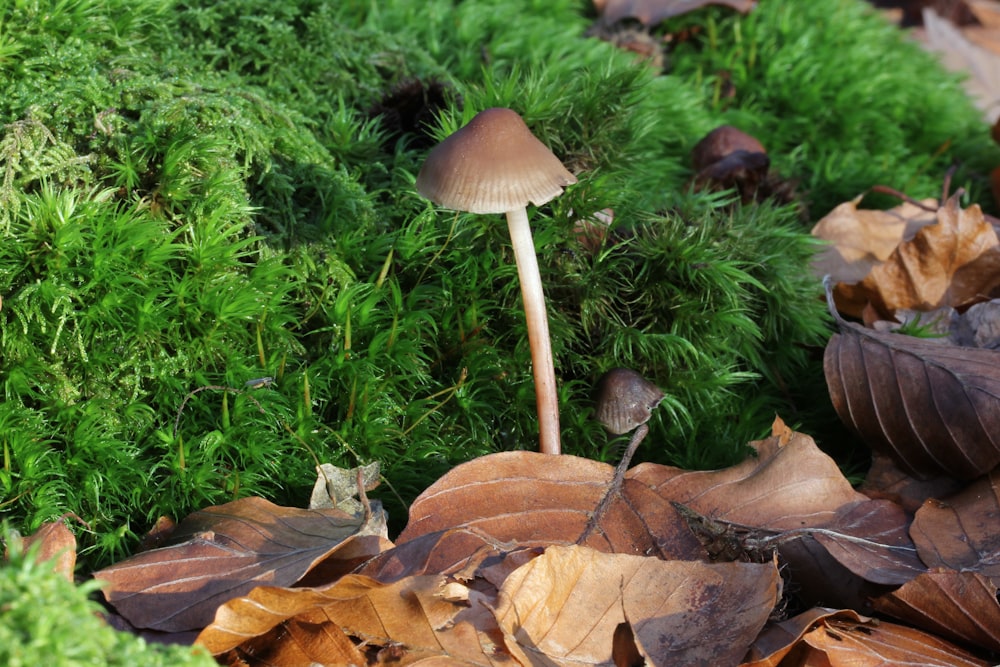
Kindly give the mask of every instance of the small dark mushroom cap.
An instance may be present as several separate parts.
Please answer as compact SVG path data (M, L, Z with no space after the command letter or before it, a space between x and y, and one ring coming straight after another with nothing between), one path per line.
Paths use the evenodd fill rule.
M504 108L490 108L479 113L466 125L448 137L430 151L416 181L416 189L423 196L441 206L455 210L477 213L502 213L527 207L528 202L541 205L560 195L564 187L578 182L576 177L566 169L555 155L533 135L520 116L512 110Z
M618 435L629 432L648 421L651 417L653 411L666 396L661 389L637 372L626 368L613 368L603 375L599 382L596 403L596 416L609 432Z

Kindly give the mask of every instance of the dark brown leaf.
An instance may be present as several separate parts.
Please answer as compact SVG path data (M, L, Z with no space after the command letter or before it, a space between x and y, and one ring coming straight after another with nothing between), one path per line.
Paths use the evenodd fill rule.
M916 514L910 532L922 560L931 568L946 568L958 571L977 572L991 579L995 586L1000 586L1000 531L998 521L1000 517L1000 470L974 482L961 492L942 501L928 499Z
M921 575L894 591L873 601L876 610L948 639L1000 653L1000 605L997 598L997 586L979 573L939 569Z
M857 490L874 499L886 499L895 502L905 511L911 514L915 513L927 498L939 498L949 496L964 487L963 483L946 476L942 476L926 480L919 480L902 471L886 453L874 452L871 465L863 483Z
M953 347L898 334L877 332L843 321L840 333L830 337L824 357L824 369L832 402L841 419L875 449L891 455L904 471L919 477L932 477L944 473L960 479L974 479L1000 464L1000 351Z
M218 606L228 600L246 593L261 583L290 586L298 581L317 564L335 554L348 539L363 529L362 520L333 509L311 510L279 507L261 498L252 497L195 512L180 523L172 537L172 545L142 553L96 573L94 577L105 582L104 595L121 615L136 627L173 632L202 628L211 621Z

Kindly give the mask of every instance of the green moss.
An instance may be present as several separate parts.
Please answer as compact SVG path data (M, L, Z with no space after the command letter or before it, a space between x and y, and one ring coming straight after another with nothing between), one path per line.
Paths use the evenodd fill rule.
M313 475L310 452L341 466L380 459L390 488L382 494L399 524L407 501L451 465L494 450L535 447L533 388L516 272L502 218L435 211L412 187L428 146L486 106L513 106L580 177L580 183L531 216L550 305L566 452L611 460L619 447L591 420L591 385L610 366L631 366L653 377L669 394L640 456L695 468L733 463L778 413L822 437L831 418L817 358L826 336L826 316L806 267L814 246L796 209L776 204L740 206L727 194L691 193L687 152L705 132L726 121L760 136L781 175L798 181L815 214L877 182L932 196L948 164L961 164L957 182L980 195L983 166L1000 161L985 145L985 127L954 81L855 0L825 0L802 7L766 2L746 18L715 9L675 20L661 30L698 22L707 27L670 54L668 71L656 72L586 33L589 20L578 1L274 2L254 0L119 3L48 0L0 9L0 379L0 509L25 531L72 510L94 529L80 536L84 563L91 568L124 556L154 519L256 493L293 506L305 503ZM576 223L607 207L616 212L607 242L595 250L580 244ZM419 107L433 89L436 99L411 126L372 113L398 104L386 95L413 93ZM243 391L246 380L275 377L270 387Z
M8 667L32 667L36 665L49 665L53 667L72 667L84 665L156 666L161 665L213 665L217 664L207 652L189 647L148 644L141 638L113 630L100 616L104 609L89 597L99 589L98 583L92 581L78 586L53 571L49 562L38 563L32 553L24 554L14 549L9 560L0 563L0 662Z

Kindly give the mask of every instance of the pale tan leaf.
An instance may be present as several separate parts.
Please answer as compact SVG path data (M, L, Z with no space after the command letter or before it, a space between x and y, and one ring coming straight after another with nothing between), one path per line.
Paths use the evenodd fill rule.
M262 642L256 638L267 638L272 650L284 650L281 644L299 641L284 631L291 623L312 631L314 642L340 646L339 650L350 652L339 636L347 637L355 647L363 643L367 652L386 652L380 660L403 666L426 660L447 659L456 664L510 664L509 656L492 641L490 633L496 634L496 627L489 614L476 614L476 620L490 619L491 627L477 628L460 616L474 603L453 602L444 595L445 578L436 576L409 577L387 585L359 575L349 575L330 585L312 589L261 587L220 607L215 621L199 635L198 642L217 656L242 647L240 654ZM318 636L321 631L331 637Z
M918 630L884 621L876 624L860 623L831 618L804 635L802 641L825 658L831 667L886 667L902 665L919 665L923 667L985 667L990 664L979 659L953 644Z
M309 510L280 507L261 498L253 497L195 512L180 523L171 537L172 545L141 553L96 573L94 577L105 582L104 595L118 612L136 627L173 632L202 628L211 621L218 606L228 600L246 593L260 584L290 585L298 581L316 565L329 558L336 558L336 553L348 539L364 528L362 520L336 510ZM382 548L378 540L366 543L376 550ZM360 558L356 552L351 552L351 559Z
M513 572L501 588L495 613L512 654L531 664L582 665L611 663L616 628L627 620L633 630L635 643L650 665L736 664L763 626L778 598L780 583L775 564L735 563L711 564L694 561L669 561L622 554L606 554L582 547L550 547L545 553Z
M813 273L821 278L829 274L835 283L855 283L864 279L875 265L888 259L900 243L913 237L919 229L936 221L935 214L907 201L891 210L859 209L858 205L863 196L858 196L853 200L840 204L818 222L811 231L813 236L827 241L830 245L816 255L813 264ZM924 200L923 204L936 208L936 200Z

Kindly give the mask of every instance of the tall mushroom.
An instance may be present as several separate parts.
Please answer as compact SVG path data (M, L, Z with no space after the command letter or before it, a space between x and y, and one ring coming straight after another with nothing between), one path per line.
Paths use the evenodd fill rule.
M419 193L436 204L455 210L476 213L505 213L508 224L522 291L535 383L541 453L560 454L558 399L546 309L537 259L527 215L527 203L542 205L561 194L565 186L576 183L577 179L561 163L532 133L517 113L507 108L490 108L479 113L466 125L448 137L430 151L416 181L416 188Z

